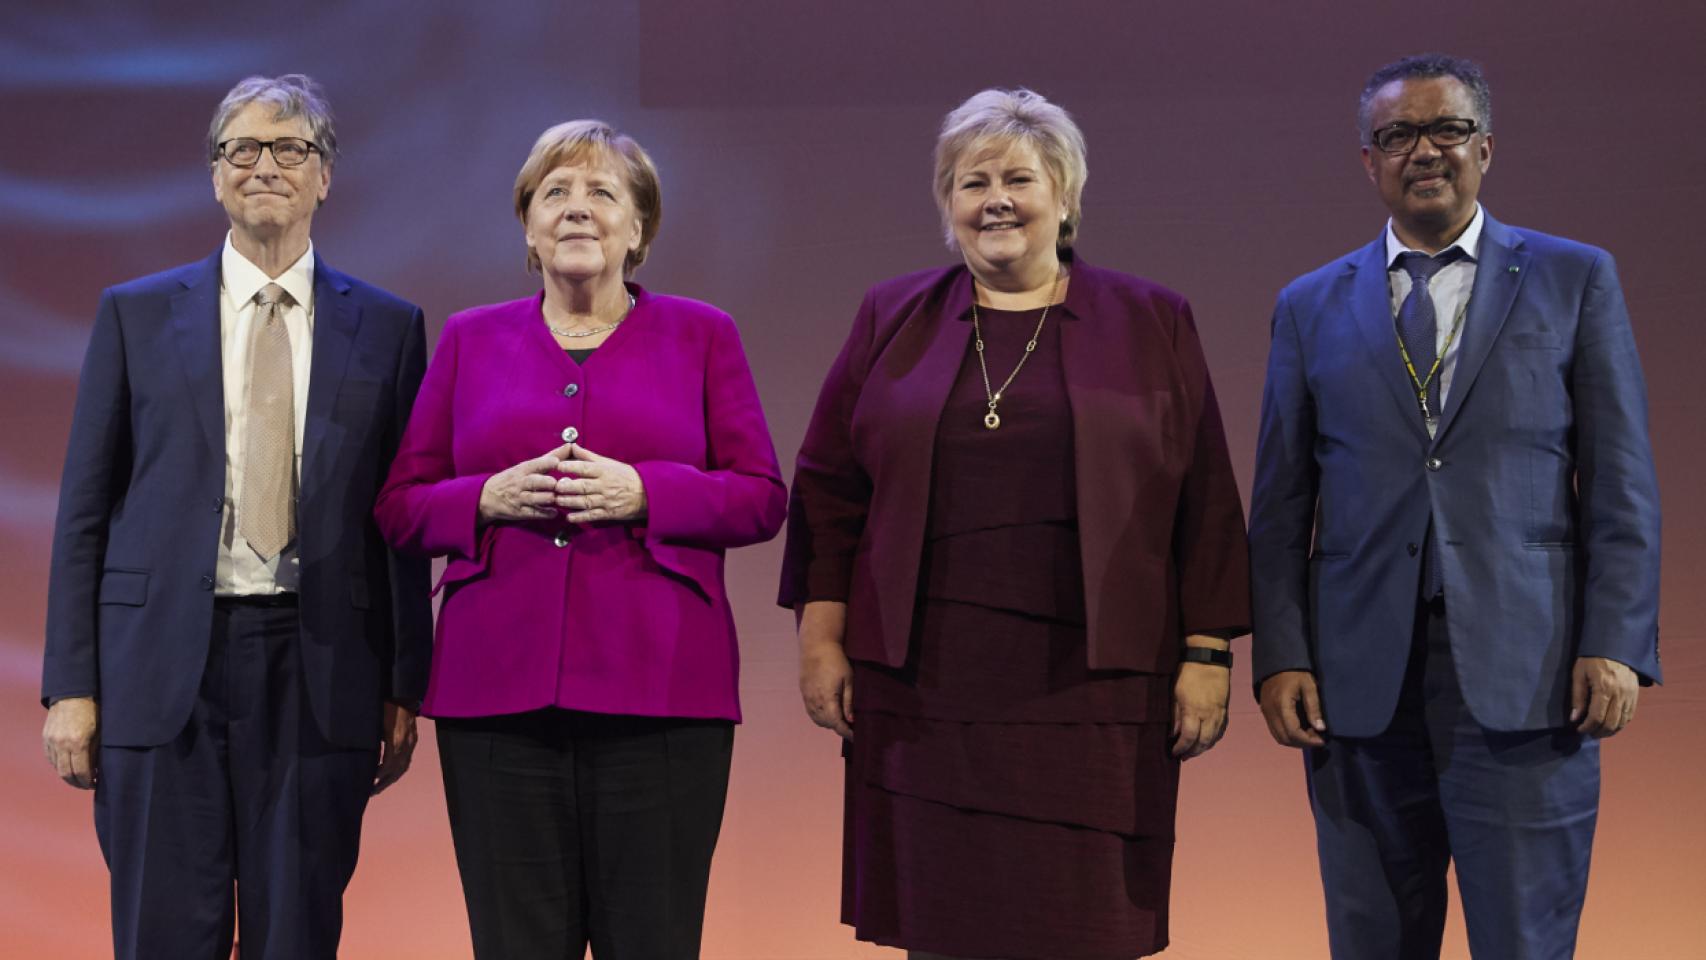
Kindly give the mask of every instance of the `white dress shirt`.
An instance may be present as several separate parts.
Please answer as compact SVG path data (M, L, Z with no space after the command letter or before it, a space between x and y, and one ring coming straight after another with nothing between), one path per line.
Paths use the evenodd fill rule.
M297 591L300 577L297 544L293 541L271 560L263 560L239 533L235 507L243 481L243 457L247 420L245 415L251 345L258 306L253 297L269 283L278 283L294 301L281 310L291 346L294 401L295 449L295 474L299 485L312 346L314 256L312 246L280 276L272 279L235 249L228 233L221 260L220 336L223 379L226 465L222 525L215 577L216 596L265 595Z
M1438 385L1430 384L1430 392L1436 392L1442 412L1450 389L1463 334L1459 328L1454 338L1451 331L1460 312L1465 310L1473 285L1477 268L1480 241L1485 218L1484 210L1478 203L1475 215L1455 241L1439 252L1459 247L1466 256L1439 270L1429 283L1429 294L1435 307L1436 327L1436 355L1441 357L1440 367L1436 375ZM1395 319L1410 290L1412 281L1409 272L1396 266L1398 257L1407 252L1427 253L1406 246L1396 236L1389 219L1386 232L1386 247L1391 306ZM1425 377L1426 371L1418 366L1417 375ZM1392 351L1398 352L1395 339Z

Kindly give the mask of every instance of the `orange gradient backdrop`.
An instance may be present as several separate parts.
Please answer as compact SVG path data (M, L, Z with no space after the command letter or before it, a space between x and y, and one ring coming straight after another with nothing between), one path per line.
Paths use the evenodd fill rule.
M1439 48L1482 60L1494 89L1497 152L1481 198L1500 219L1598 244L1617 255L1646 368L1665 513L1662 629L1668 685L1644 692L1637 722L1605 749L1603 806L1579 955L1590 960L1689 960L1706 956L1706 715L1703 467L1701 225L1706 222L1706 86L1698 67L1706 7L1591 2L1223 3L719 0L673 3L306 4L252 13L169 0L141 5L7 4L0 24L0 582L0 957L77 959L110 953L105 871L92 830L90 796L60 784L40 755L38 690L49 538L79 362L102 287L211 253L225 228L201 162L206 122L225 89L247 73L310 72L329 90L346 152L316 223L315 246L333 264L424 305L434 337L449 311L532 292L509 186L536 133L562 119L601 116L638 138L662 169L665 218L642 284L718 303L738 319L782 461L790 465L820 382L867 285L947 260L930 190L930 151L943 113L986 85L1030 85L1073 112L1090 142L1082 256L1183 290L1195 307L1246 497L1273 295L1286 280L1375 237L1385 216L1357 161L1354 96L1373 67L1404 54ZM732 555L728 578L742 632L744 723L711 890L703 956L717 960L836 960L899 955L856 942L838 922L840 765L833 736L809 725L797 700L791 616L773 607L778 543ZM1184 773L1169 959L1316 960L1326 956L1322 901L1299 758L1269 741L1239 662L1228 738ZM470 956L429 722L412 773L369 807L361 863L347 899L344 957L437 960ZM1445 956L1466 958L1460 916L1452 916Z

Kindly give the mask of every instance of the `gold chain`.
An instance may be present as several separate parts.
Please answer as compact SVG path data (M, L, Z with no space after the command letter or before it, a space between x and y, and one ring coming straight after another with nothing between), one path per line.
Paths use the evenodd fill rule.
M1004 394L1037 346L1039 337L1049 312L1058 294L1065 272L1059 270L1036 327L1017 364L998 389L992 390L985 355L985 344L981 334L981 328L977 311L977 290L975 277L973 283L972 318L974 325L975 348L985 389L988 412L983 419L986 428L992 430L999 428L1001 422L997 412L997 406Z

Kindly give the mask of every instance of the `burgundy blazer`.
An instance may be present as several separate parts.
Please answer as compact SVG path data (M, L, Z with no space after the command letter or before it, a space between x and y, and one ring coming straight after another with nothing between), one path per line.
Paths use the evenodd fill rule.
M1247 551L1242 510L1217 406L1188 305L1180 295L1139 278L1089 266L1075 261L1067 296L1050 318L1059 317L1063 365L1074 430L1077 501L1090 667L1164 673L1175 668L1183 635L1207 632L1234 635L1247 632L1249 617ZM787 607L811 600L845 600L849 606L845 645L850 657L899 666L907 659L925 533L933 452L938 421L971 339L971 278L963 264L894 278L869 290L846 343L828 374L797 460L779 602ZM1014 463L1013 482L1047 464Z
M770 437L735 326L727 315L709 305L629 286L637 301L628 318L582 366L569 359L541 323L541 296L471 309L449 317L374 513L384 537L401 550L448 557L424 713L436 716L480 716L513 713L553 706L606 713L738 719L738 647L723 580L725 549L770 539L783 523L785 493ZM479 493L490 475L560 446L570 430L589 450L632 464L644 482L649 512L643 523L578 526L559 520L477 526Z

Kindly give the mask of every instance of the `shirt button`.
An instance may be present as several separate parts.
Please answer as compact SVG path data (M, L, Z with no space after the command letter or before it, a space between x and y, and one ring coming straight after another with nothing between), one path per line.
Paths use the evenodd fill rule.
M1418 552L1419 549L1417 544L1413 543L1409 543L1406 547L1407 553L1411 556L1415 556Z
M561 434L563 442L573 442L577 440L579 435L578 431L575 427L571 426L564 429Z
M1426 460L1425 466L1429 471L1437 471L1441 469L1443 465L1443 461L1436 457L1431 457Z
M564 397L573 397L577 394L579 389L577 384L573 383L569 383L564 387L562 392Z
M560 532L554 537L553 542L556 547L561 548L568 546L570 539L567 532Z
M214 586L214 579L210 576L205 576L205 575L200 578L200 587L204 590L212 590Z

